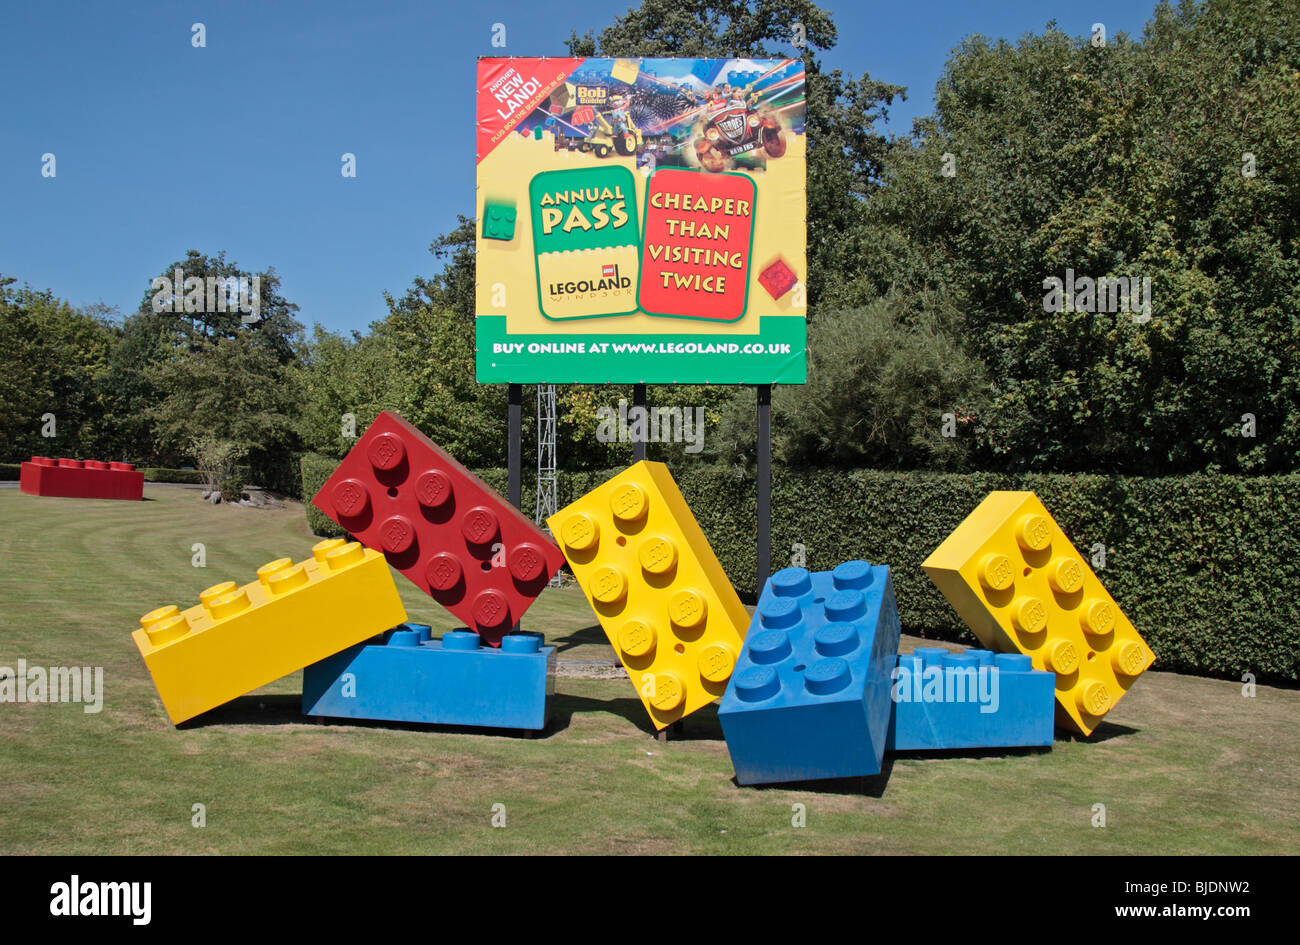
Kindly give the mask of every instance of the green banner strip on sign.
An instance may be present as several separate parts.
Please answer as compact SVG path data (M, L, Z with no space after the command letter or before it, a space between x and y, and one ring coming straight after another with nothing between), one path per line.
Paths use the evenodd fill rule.
M701 383L728 384L805 383L806 322L802 317L762 317L759 335L713 334L633 334L612 336L595 332L588 334L506 334L506 316L481 316L476 319L476 379L483 383Z

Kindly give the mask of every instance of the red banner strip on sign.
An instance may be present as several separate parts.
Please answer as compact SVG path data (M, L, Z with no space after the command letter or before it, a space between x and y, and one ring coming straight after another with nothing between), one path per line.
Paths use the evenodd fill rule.
M585 62L584 58L557 57L540 59L512 58L479 58L478 63L477 84L476 163L481 161L536 108L541 104Z

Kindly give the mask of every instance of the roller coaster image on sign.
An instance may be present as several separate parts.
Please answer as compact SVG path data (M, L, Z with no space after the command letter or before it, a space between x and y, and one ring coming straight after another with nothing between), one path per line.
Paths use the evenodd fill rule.
M801 383L805 380L806 294L804 70L800 60L485 58L478 62L477 118L476 377L480 382L690 383Z

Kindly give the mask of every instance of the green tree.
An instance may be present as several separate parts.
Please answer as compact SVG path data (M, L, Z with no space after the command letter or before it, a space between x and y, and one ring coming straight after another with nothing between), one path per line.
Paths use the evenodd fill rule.
M151 284L126 332L132 344L122 355L122 370L142 370L145 382L130 393L147 398L149 405L144 412L158 459L170 464L193 458L192 445L206 437L246 452L253 477L262 485L293 494L299 483L296 455L300 426L298 402L301 373L296 363L302 343L302 326L294 316L298 307L281 296L274 268L255 274L227 261L223 252L211 257L190 249L185 258L168 266ZM208 280L246 280L251 303L253 279L257 279L259 302L252 313L221 305L206 289ZM203 280L184 292L183 311L175 311L176 277L179 268L185 280Z
M82 311L57 298L48 290L12 289L14 279L0 276L0 454L18 461L36 454L105 459L115 456L105 435L102 382L116 338L111 311ZM48 416L53 416L53 438L42 435L49 428Z
M978 442L978 417L989 386L984 366L952 339L962 316L949 297L937 294L892 293L861 308L827 313L809 328L809 383L775 388L772 401L773 455L777 462L794 466L831 465L880 468L962 468ZM720 461L751 466L755 461L755 401L752 395L737 399L723 418L712 452Z
M598 34L572 35L568 41L569 55L619 57L731 57L786 58L800 53L793 45L797 25L802 27L806 44L801 53L806 75L806 124L808 139L808 284L810 321L818 316L825 291L861 272L866 231L862 215L864 201L878 188L890 142L876 127L887 118L888 106L906 96L904 87L874 80L867 73L855 79L839 70L824 72L814 52L834 48L839 35L829 13L807 0L777 3L767 0L644 0Z
M301 400L299 423L301 442L306 449L341 459L356 442L344 434L351 428L360 436L382 409L405 410L404 385L392 326L385 321L372 325L368 334L353 332L351 337L329 332L317 325L299 363Z
M966 314L963 331L997 384L980 422L986 438L981 462L994 467L1168 473L1215 467L1244 471L1293 469L1300 454L1300 279L1295 208L1300 205L1294 144L1300 132L1300 22L1289 0L1158 5L1140 44L1121 34L1102 48L1049 27L1016 43L971 37L955 51L938 86L936 117L917 124L914 145L899 146L890 158L886 184L870 201L868 219L877 237L870 291L906 284L952 293ZM1151 314L1094 310L1045 311L1046 280L1070 271L1091 278L1151 279Z

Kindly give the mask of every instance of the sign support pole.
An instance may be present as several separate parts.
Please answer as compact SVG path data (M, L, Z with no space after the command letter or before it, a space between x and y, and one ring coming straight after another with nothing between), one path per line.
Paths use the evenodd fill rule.
M756 597L761 595L765 583L771 572L771 523L770 506L771 482L771 385L757 385L757 584Z
M638 417L648 418L646 407L647 397L647 384L635 384L633 390L633 410L639 409ZM647 456L647 445L645 439L641 437L633 438L633 462L639 462L645 460ZM648 420L641 425L643 430L647 430Z
M508 387L508 501L522 512L522 451L521 447L522 437L522 384L510 383ZM512 627L511 632L518 632L520 626L517 621Z
M522 437L522 384L508 384L508 501L522 512L522 473L521 469L522 455L521 445Z

